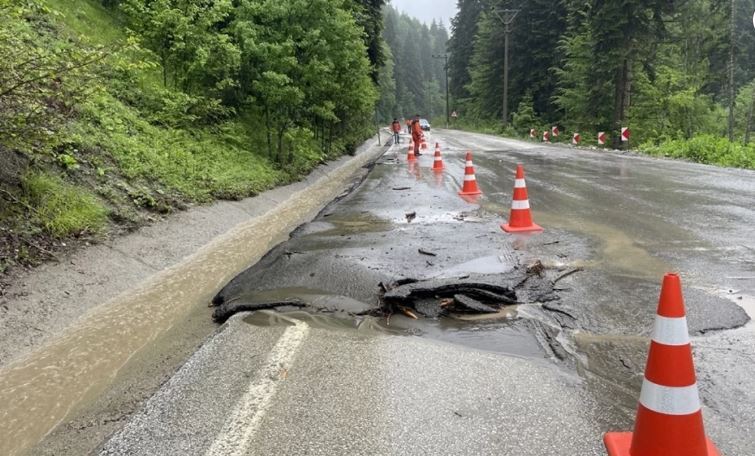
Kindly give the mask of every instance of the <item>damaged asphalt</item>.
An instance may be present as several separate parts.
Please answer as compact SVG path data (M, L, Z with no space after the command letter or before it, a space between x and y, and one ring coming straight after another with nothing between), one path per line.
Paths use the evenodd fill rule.
M706 367L715 372L699 376L710 436L727 438L717 444L727 454L755 454L755 445L744 433L753 421L753 394L716 387L738 358L729 356L716 363L709 356L735 342L707 337L748 324L749 316L736 302L716 292L732 285L705 275L726 270L729 277L752 276L753 262L739 262L733 271L727 261L743 253L732 247L724 255L715 245L750 242L738 218L725 227L729 240L699 232L706 226L693 213L716 203L706 192L691 197L685 183L720 185L722 180L709 167L665 161L648 167L648 159L535 145L456 132L442 132L433 139L441 142L447 169L441 174L431 172L431 150L414 167L406 163L404 146L390 149L354 191L336 201L223 288L213 300L213 319L230 322L221 335L207 344L119 435L108 444L102 454L122 454L137 441L148 453L179 454L169 448L200 453L211 444L234 400L226 390L214 405L217 394L197 372L204 369L239 395L254 376L271 343L288 324L276 314L305 321L313 328L276 395L275 404L254 434L250 454L576 454L602 454L601 432L611 429L631 429L662 273L675 270L683 274L690 332L701 342ZM547 229L541 235L509 236L498 227L508 216L515 163L524 162L536 222ZM478 201L462 200L457 194L463 174L463 155L469 147L474 153L478 179L485 195ZM198 413L205 428L200 435L191 435L189 419L179 412L181 405ZM752 224L752 210L741 209L738 214ZM752 283L735 291L755 294ZM679 226L669 214L675 214L687 225ZM740 369L755 367L750 357ZM168 429L153 429L164 422Z

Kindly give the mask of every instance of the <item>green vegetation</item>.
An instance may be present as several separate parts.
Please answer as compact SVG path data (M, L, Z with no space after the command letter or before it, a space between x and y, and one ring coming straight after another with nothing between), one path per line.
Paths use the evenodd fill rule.
M651 155L686 159L701 163L711 163L725 166L755 169L755 144L743 145L739 143L732 143L725 138L709 135L699 135L687 140L680 139L665 141L658 145L644 144L640 146L640 150Z
M52 254L60 241L71 236L86 238L108 232L108 227L132 229L153 218L151 214L169 212L195 202L242 198L298 179L325 160L353 151L373 130L376 81L385 58L382 37L382 0L0 0L0 245L0 263L4 268L13 262L34 263L34 257Z
M93 195L86 190L65 183L59 178L44 174L31 174L24 179L24 190L29 204L36 208L35 213L39 223L43 225L50 234L61 237L75 234L92 233L98 233L103 229L107 220L107 210Z
M384 10L384 36L387 49L388 61L380 75L381 98L378 104L378 114L380 121L388 123L394 118L410 117L418 113L431 121L442 119L441 125L445 123L445 103L446 83L444 67L445 63L440 57L446 54L446 44L448 40L448 33L444 25L434 22L429 26L399 12L387 5Z
M449 69L452 103L461 115L457 127L504 133L502 114L504 30L499 12L506 8L519 8L510 37L509 112L507 134L524 138L531 127L541 131L557 124L565 134L558 139L567 142L576 131L592 145L597 131L607 132L613 147L620 147L619 128L628 126L632 131L631 143L650 153L727 166L753 167L752 148L747 146L755 124L753 117L755 77L755 35L751 20L755 0L669 2L664 0L598 1L530 0L526 2L459 0L459 12L452 22Z

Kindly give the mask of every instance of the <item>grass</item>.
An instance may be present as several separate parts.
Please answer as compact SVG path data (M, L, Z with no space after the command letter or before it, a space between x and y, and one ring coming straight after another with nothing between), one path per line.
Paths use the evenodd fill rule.
M119 18L113 15L113 11L106 8L98 1L78 0L44 0L45 4L55 12L56 22L60 25L62 30L79 38L84 38L93 44L102 45L107 45L115 43L126 38L125 28L119 22Z
M255 194L290 180L291 176L273 166L264 156L254 152L261 140L250 133L248 126L238 123L227 123L220 126L214 131L199 129L190 132L184 129L156 126L147 121L136 111L104 92L91 97L83 106L81 117L71 128L69 141L75 144L81 152L99 160L105 157L111 159L115 166L102 172L122 175L126 180L140 182L160 190L172 192L184 199L200 202L207 202L217 198L229 198L236 199Z
M648 143L640 146L641 151L650 155L685 159L700 163L713 164L722 166L755 169L755 144L744 145L737 142L731 142L726 138L709 135L699 135L687 140L669 140L656 144Z
M108 210L90 192L83 188L74 186L66 183L60 178L44 173L33 173L24 177L23 186L29 205L35 209L34 213L49 234L58 237L63 237L85 233L93 234L101 232L107 223Z

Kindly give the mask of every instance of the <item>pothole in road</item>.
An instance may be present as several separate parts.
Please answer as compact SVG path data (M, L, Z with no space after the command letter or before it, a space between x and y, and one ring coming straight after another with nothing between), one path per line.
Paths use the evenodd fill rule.
M387 285L380 282L376 305L370 305L349 297L309 288L283 288L272 290L243 292L232 297L224 298L215 311L216 320L223 321L235 313L253 311L245 320L249 324L262 326L285 324L289 315L304 320L316 327L333 330L357 330L366 334L387 334L420 336L482 350L527 357L540 358L554 356L562 360L568 355L558 341L559 328L545 324L536 313L528 310L538 308L538 304L558 300L552 284L538 269L517 267L504 272L489 274L467 274L455 277L440 277L423 280L406 279ZM483 263L490 267L489 261L474 261L470 264Z

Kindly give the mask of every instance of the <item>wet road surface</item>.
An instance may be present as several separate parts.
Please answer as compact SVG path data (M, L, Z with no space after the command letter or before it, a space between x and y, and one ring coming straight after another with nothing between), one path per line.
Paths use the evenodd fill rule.
M536 144L443 130L430 139L441 143L447 168L443 174L432 173L431 150L414 167L407 165L404 146L390 150L355 192L325 209L319 217L230 283L220 294L226 301L249 302L294 298L310 303L325 316L300 311L278 314L271 311L233 316L225 330L202 349L103 450L102 454L219 454L234 447L232 454L602 454L601 433L608 429L631 429L662 273L674 270L682 274L707 429L725 455L755 454L751 433L755 422L755 333L744 308L754 311L755 173L622 154ZM523 303L489 317L462 315L414 320L403 316L360 316L379 305L380 287L406 279L425 279L483 273L501 273L541 260L551 281L576 268L583 269L558 281L559 301ZM524 163L535 221L547 230L541 235L520 237L504 234L498 226L508 216L515 164ZM466 150L474 151L477 179L485 195L477 202L458 198Z

